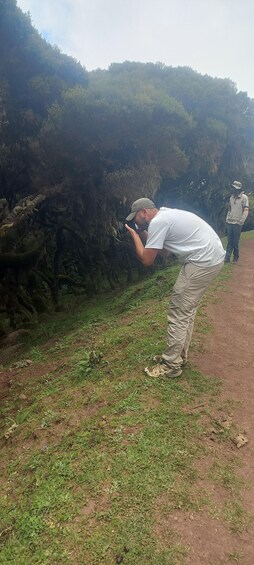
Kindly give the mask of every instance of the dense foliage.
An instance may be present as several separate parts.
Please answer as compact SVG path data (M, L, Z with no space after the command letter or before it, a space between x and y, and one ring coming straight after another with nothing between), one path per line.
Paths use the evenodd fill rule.
M57 308L59 301L59 291L63 286L73 292L85 292L89 295L102 289L105 282L113 289L121 272L131 281L132 271L138 268L130 242L121 227L131 201L143 195L154 197L157 202L191 209L206 218L219 231L223 230L226 204L229 196L231 181L238 177L244 182L247 192L251 191L254 174L254 102L244 92L238 92L231 81L202 76L189 68L174 68L161 65L134 63L112 64L108 71L97 70L89 73L77 62L46 43L32 26L29 17L17 8L15 0L0 0L0 283L1 311L3 318L12 327L29 322L52 304Z

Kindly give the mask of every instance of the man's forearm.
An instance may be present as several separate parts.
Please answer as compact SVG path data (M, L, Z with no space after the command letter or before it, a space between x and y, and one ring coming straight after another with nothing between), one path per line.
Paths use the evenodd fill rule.
M141 261L141 262L143 261L144 251L144 246L139 236L136 232L134 232L131 234L133 239L137 256Z
M244 208L241 219L239 223L242 227L244 223L248 216L249 210L248 208Z

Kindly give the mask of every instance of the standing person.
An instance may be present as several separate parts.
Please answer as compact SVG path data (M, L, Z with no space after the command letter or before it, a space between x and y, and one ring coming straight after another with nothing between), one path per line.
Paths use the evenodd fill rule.
M188 351L191 339L196 311L202 297L204 293L221 269L224 263L225 252L218 236L212 228L203 220L195 214L182 210L163 207L158 209L149 198L140 198L133 203L126 221L134 221L141 233L142 240L146 242L144 246L138 233L126 224L126 228L132 237L134 242L136 253L143 265L148 266L152 265L157 255L164 251L174 253L183 264L171 294L171 302L168 317L168 343L166 351L162 354L161 363L150 370L145 370L149 376L160 376L179 377L182 372L182 365L187 362Z
M225 262L230 263L231 255L233 251L233 262L237 262L239 258L239 243L241 232L242 227L248 215L249 209L249 203L247 195L244 194L242 187L242 183L239 181L234 181L232 184L233 189L233 193L230 198L229 203L228 212L226 217L226 221L228 241L227 246L226 253Z

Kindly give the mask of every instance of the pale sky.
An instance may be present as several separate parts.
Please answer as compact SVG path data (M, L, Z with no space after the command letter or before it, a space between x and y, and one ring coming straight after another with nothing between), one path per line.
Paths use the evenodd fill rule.
M62 52L75 57L88 71L98 68L106 69L111 63L128 61L149 62L160 62L170 66L188 66L201 73L222 78L229 78L236 83L238 89L247 92L250 97L254 98L254 75L253 71L254 51L254 0L17 0L18 6L25 12L30 12L33 25L47 41L58 46Z

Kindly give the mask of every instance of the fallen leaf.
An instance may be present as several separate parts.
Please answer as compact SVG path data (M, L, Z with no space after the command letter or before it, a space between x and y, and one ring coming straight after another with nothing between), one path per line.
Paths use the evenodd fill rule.
M15 430L18 426L15 422L5 433L4 436L7 440L12 436Z
M233 441L237 448L239 448L243 446L248 443L248 441L247 437L243 434L239 434L231 441Z

